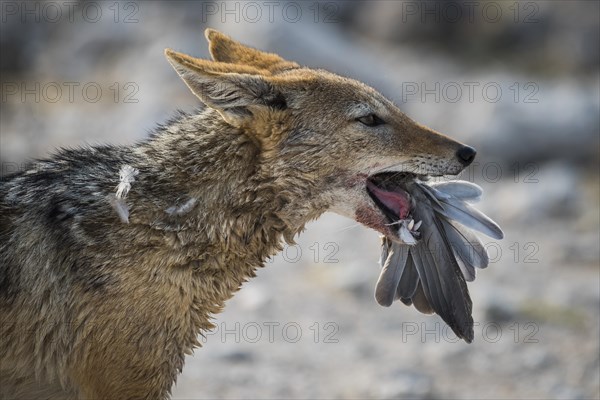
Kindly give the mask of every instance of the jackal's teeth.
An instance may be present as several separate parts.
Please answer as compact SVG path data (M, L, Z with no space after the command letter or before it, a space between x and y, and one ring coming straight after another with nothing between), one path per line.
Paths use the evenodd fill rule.
M414 230L413 228L414 231L418 231L418 230L422 224L422 221L418 221L414 226Z
M407 226L408 230L411 231L412 231L415 224L414 219L411 219Z

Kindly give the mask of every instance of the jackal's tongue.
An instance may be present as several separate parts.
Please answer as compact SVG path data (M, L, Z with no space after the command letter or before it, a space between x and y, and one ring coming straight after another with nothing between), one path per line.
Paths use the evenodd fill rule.
M407 218L410 210L410 200L407 193L401 190L397 192L387 191L380 188L368 180L367 186L373 195L386 207L401 219Z

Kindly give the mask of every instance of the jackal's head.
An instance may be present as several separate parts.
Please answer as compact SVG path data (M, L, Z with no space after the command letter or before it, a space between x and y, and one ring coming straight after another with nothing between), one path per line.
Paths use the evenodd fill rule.
M409 219L413 201L402 182L421 176L456 175L472 162L475 156L475 150L415 122L405 115L390 101L367 85L326 71L304 68L277 55L247 47L216 31L208 29L206 33L213 61L198 59L167 49L166 56L193 93L209 107L217 111L226 122L248 135L260 150L260 162L271 163L276 180L294 176L311 188L310 193L330 210L352 218L397 241L401 241L391 222Z

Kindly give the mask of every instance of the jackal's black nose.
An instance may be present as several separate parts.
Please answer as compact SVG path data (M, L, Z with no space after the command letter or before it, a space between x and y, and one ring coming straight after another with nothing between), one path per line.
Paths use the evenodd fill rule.
M465 166L467 166L471 164L475 158L476 154L476 150L474 148L467 146L462 146L456 153L457 156L460 162Z

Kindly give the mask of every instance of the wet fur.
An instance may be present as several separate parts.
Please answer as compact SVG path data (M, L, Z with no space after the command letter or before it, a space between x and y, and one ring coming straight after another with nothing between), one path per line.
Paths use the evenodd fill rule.
M0 179L0 398L79 399L166 399L183 366L185 356L198 346L197 335L212 329L211 316L222 311L225 303L266 260L281 249L283 239L291 243L307 222L332 209L354 218L367 198L360 181L376 168L401 162L452 171L457 143L411 121L368 86L326 72L306 69L275 55L248 48L215 31L207 31L213 61L200 60L171 51L166 54L191 89L208 106L191 115L183 113L156 130L148 139L130 147L102 146L62 150L47 159L31 163L26 170ZM346 109L341 99L352 97L376 102L392 113L387 117L399 135L365 136L341 116ZM126 191L119 194L120 172L126 165L139 172ZM377 229L379 216L364 208L361 221ZM200 86L219 78L220 92ZM349 183L353 176L365 176Z

